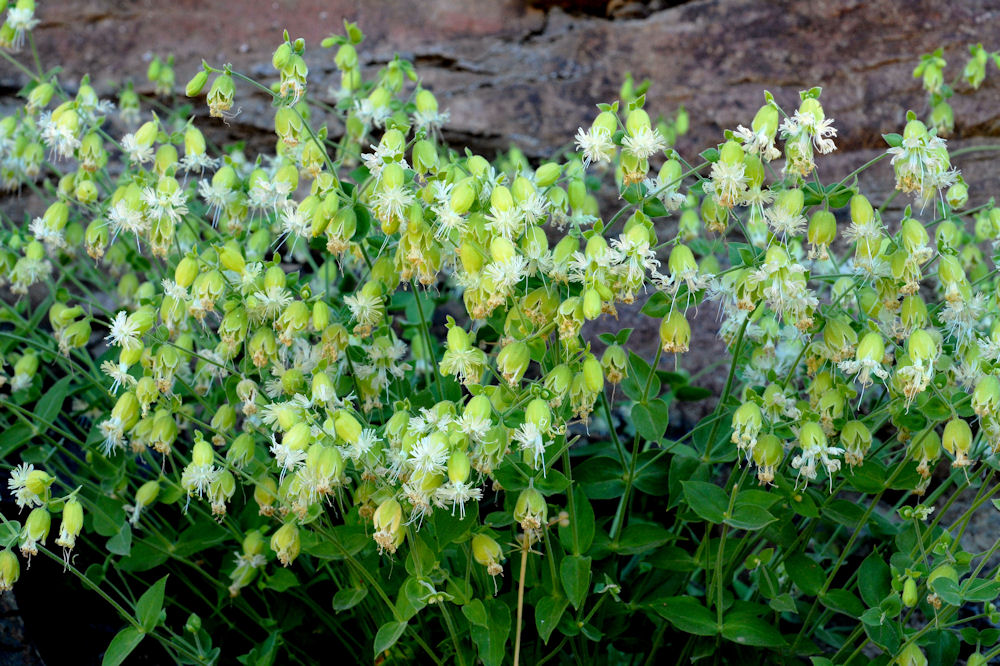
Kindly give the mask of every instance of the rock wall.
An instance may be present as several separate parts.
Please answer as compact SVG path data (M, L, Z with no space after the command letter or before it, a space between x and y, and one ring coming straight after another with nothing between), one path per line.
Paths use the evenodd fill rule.
M593 118L595 102L614 100L624 71L652 80L646 109L669 113L682 103L691 113L691 131L677 146L689 154L720 141L722 129L748 123L769 89L786 109L795 106L798 90L820 84L825 108L839 130L838 155L827 161L835 172L863 158L847 154L882 149L881 133L899 130L907 109L924 110L925 98L911 72L921 54L943 46L950 76L959 76L970 43L983 42L987 49L1000 47L1000 3L993 0L936 1L844 0L773 1L763 0L699 0L694 2L569 0L528 3L517 0L377 0L249 0L245 2L64 0L40 3L37 39L47 65L63 65L63 79L71 84L87 72L102 89L127 76L144 88L146 61L151 53L176 55L178 87L196 70L203 57L213 64L229 63L257 77L271 77L270 55L285 29L306 39L314 92L336 81L331 52L319 48L320 39L340 30L343 18L357 21L368 36L361 49L365 65L378 67L398 52L414 60L425 83L452 112L446 138L488 152L516 143L530 156L543 158L569 143L576 129ZM957 143L974 142L1000 132L1000 73L991 65L984 87L974 93L961 81L954 98ZM244 109L231 131L237 133L271 129L265 99L243 87L238 104ZM5 63L0 63L0 81L9 91L24 79Z

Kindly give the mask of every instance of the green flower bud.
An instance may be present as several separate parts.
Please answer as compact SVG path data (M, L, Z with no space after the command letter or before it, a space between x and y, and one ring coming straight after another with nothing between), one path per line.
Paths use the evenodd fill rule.
M526 532L540 529L545 526L547 520L548 508L545 500L541 493L531 485L522 491L516 501L514 513L514 517Z
M465 451L460 449L455 449L448 458L447 467L448 478L453 484L466 483L470 477L471 466L469 458Z
M863 195L859 194L854 194L850 200L850 216L855 225L860 226L869 224L874 218L875 212L869 200Z
M487 568L487 573L492 576L502 574L502 567L499 563L503 558L501 546L490 536L483 534L475 534L472 539L472 550L473 556L477 563Z
M616 385L628 376L628 369L627 356L623 347L617 344L613 344L607 348L602 356L601 362L604 374L608 381Z
M952 466L959 467L971 465L967 455L972 444L973 436L970 425L964 420L956 417L952 419L946 424L941 441L944 449L955 458Z
M204 69L195 74L185 86L185 94L189 97L195 97L201 94L207 82L208 74Z
M918 600L918 594L916 582L913 578L907 577L904 583L902 598L903 603L907 608L911 608L917 604Z
M260 515L269 516L274 513L273 505L277 498L277 484L271 477L266 477L255 485L254 494L254 499L258 506Z
M560 406L570 390L573 377L572 371L567 364L561 364L554 367L545 377L543 381L543 386L553 395L549 400L550 405L556 407Z
M667 353L682 353L688 351L691 334L690 326L680 309L675 309L662 320L659 330L661 349Z
M83 528L84 514L82 505L75 497L71 497L64 505L63 510L59 536L56 541L56 544L70 551L75 546L76 540Z
M592 393L597 394L604 390L604 379L603 370L600 364L592 354L588 354L583 363L582 373L586 389Z
M774 139L777 132L779 121L779 113L776 107L770 103L761 107L755 115L751 124L751 129L756 133L762 133L770 139Z
M0 552L0 592L9 591L18 580L20 575L20 565L17 557L9 547Z
M526 371L530 362L530 350L527 344L523 342L514 342L503 347L497 355L497 366L505 381L512 387L518 384Z
M286 567L290 565L298 555L300 551L300 539L298 527L293 523L285 523L273 534L270 543L270 547L276 554L281 564Z
M122 394L118 399L110 414L113 419L119 419L122 426L122 432L127 431L133 427L138 420L140 415L140 404L135 394L129 391Z
M32 510L28 517L20 534L20 549L23 556L37 555L37 546L40 542L43 546L49 534L51 524L51 516L46 508L39 507Z
M353 444L357 442L361 435L363 429L361 424L351 413L341 409L334 417L336 432L339 439L348 444Z
M373 514L373 522L375 530L374 539L378 545L380 553L388 552L392 555L402 543L405 533L402 527L402 506L394 499L388 499L380 504Z
M974 390L971 403L974 411L981 418L986 417L988 415L994 416L1000 413L1000 380L994 375L986 375L979 380Z
M911 361L915 362L920 361L927 362L936 359L939 353L939 347L932 336L924 329L918 329L911 334L908 339L906 345L906 349L907 355Z
M215 78L209 91L207 97L211 117L221 117L232 108L235 93L235 86L231 74L227 73L222 73Z

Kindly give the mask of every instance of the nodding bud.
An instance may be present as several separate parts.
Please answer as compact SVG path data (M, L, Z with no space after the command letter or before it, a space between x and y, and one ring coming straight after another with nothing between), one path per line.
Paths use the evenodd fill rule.
M450 456L447 463L447 471L449 479L453 484L463 484L467 482L470 476L471 466L469 458L465 451L457 448Z
M404 535L402 527L402 506L394 499L388 499L380 504L373 514L373 522L375 530L374 539L378 545L380 553L388 552L392 555L402 543Z
M870 223L875 218L875 212L870 202L864 195L856 194L850 200L850 216L855 225L860 226Z
M946 424L942 437L942 447L950 454L954 456L953 467L964 467L972 463L968 458L968 453L972 445L973 435L971 428L965 420L955 417Z
M539 530L546 524L548 508L545 500L541 493L530 484L529 487L523 490L518 497L515 504L514 517L526 532Z
M276 553L281 564L286 567L290 565L298 555L300 551L300 539L298 527L293 523L284 523L272 536L270 543L271 549Z
M84 519L84 514L82 504L74 497L72 497L64 504L59 536L55 543L70 551L75 545L76 539L82 531Z
M659 331L662 351L668 353L683 353L689 350L691 331L690 326L680 309L675 309L662 320Z
M974 390L971 403L973 409L979 418L983 418L989 415L995 418L1000 411L1000 380L994 375L986 375L979 380Z
M519 383L528 367L530 360L530 349L526 343L518 341L504 346L497 355L497 366L505 381L512 387Z
M40 507L32 510L28 517L20 534L20 549L23 556L37 555L37 544L44 545L49 533L51 525L51 516L46 508Z
M201 70L194 75L185 86L185 94L189 97L195 97L201 94L207 82L208 74L205 70Z
M913 578L907 577L904 583L902 595L902 602L907 608L911 608L919 602L916 582Z
M363 430L362 426L354 416L347 411L341 410L335 415L334 420L337 437L348 444L353 444L357 442Z
M9 548L0 551L0 592L9 591L18 580L20 575L20 565L16 554Z
M484 534L475 534L472 539L472 550L473 556L477 563L487 568L487 573L492 576L502 574L502 567L499 563L503 558L502 547L491 537Z
M761 107L755 115L751 124L752 130L756 133L762 133L768 138L773 140L776 135L779 123L779 113L776 107L770 103Z

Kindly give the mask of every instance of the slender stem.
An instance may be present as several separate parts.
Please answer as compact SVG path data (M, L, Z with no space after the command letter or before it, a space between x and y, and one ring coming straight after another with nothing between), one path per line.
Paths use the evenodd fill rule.
M521 540L521 557L518 590L516 618L517 623L513 662L514 666L519 666L523 626L523 617L524 595L528 550L529 552L529 538L525 533Z

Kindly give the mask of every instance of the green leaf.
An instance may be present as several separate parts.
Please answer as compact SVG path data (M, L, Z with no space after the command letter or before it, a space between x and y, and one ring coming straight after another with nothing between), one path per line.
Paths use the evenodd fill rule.
M931 582L930 586L942 601L952 606L960 606L962 603L962 598L958 584L949 578L941 577Z
M106 546L109 552L122 556L129 556L131 549L132 537L131 528L128 522L123 521L117 533L108 540Z
M158 622L163 606L165 588L167 576L164 576L146 591L139 599L136 604L136 616L145 633L151 632Z
M375 637L374 644L374 655L376 659L384 652L393 646L405 631L408 625L407 622L401 622L391 621L382 625L379 629Z
M813 596L819 592L825 582L825 573L820 565L803 553L797 552L789 556L785 562L785 568L795 585L806 594Z
M713 636L719 633L720 628L717 624L715 616L694 598L685 596L674 596L655 601L651 605L652 610L669 621L679 630L688 633L704 636Z
M960 649L960 641L958 637L953 631L944 630L930 631L926 636L927 641L925 648L929 666L950 666L957 663Z
M65 399L68 394L73 377L67 376L55 383L52 387L48 389L38 401L34 410L34 416L38 418L43 424L48 425L52 424L60 412Z
M586 553L593 542L595 531L595 516L593 508L582 488L577 485L573 490L573 494L575 514L575 521L571 520L570 525L558 528L560 539L566 551L572 551L576 554ZM575 528L579 548L579 552L574 552L573 532Z
M778 612L797 612L797 608L793 598L789 593L783 593L770 600L768 605L774 610Z
M968 602L993 602L1000 594L1000 582L984 579L970 579L962 587L961 594L963 599Z
M354 607L366 597L368 592L367 588L345 588L338 591L334 596L332 602L333 610L339 613Z
M901 147L903 138L900 134L892 133L887 134L883 134L882 136L886 143L891 147Z
M118 666L123 663L126 659L142 640L145 634L141 633L136 629L130 626L121 630L112 640L102 659L102 666Z
M688 402L696 402L713 396L714 392L707 388L688 385L678 386L674 393L677 400Z
M283 592L299 585L298 579L293 571L283 568L279 568L271 574L267 576L265 585L267 589L271 589L279 592Z
M661 319L669 313L671 304L667 296L662 292L656 290L648 299L641 309L642 314L654 319Z
M31 440L35 435L35 429L24 423L20 423L5 429L0 436L0 459L7 459L23 444Z
M760 618L741 614L735 619L731 620L727 618L723 621L722 636L728 640L744 645L759 647L781 647L787 644L780 632L769 622Z
M478 523L478 502L472 501L466 507L464 517L452 515L449 511L436 511L432 514L432 518L437 538L442 547L451 543L457 543L466 539L471 528Z
M494 599L489 599L484 603L476 599L462 607L463 612L471 624L470 633L479 650L479 656L485 666L500 666L504 660L506 643L511 627L511 617L509 608L504 602Z
M591 557L576 555L567 555L560 564L560 579L567 597L575 609L579 608L585 599L590 586L591 574Z
M535 606L535 618L536 626L539 636L546 645L552 633L556 628L562 616L569 604L567 599L548 596L541 599Z
M864 602L870 607L877 607L885 596L889 594L891 587L890 579L891 575L889 566L878 552L873 552L863 561L858 570L859 591Z
M703 151L698 155L705 161L711 163L717 162L721 156L719 150L714 148L710 148Z
M841 524L852 529L858 526L864 518L865 510L862 505L846 500L841 499L831 502L824 510L824 515Z
M153 541L154 537L133 543L129 556L122 559L115 566L125 571L136 572L147 571L161 565L169 559L169 555L163 547Z
M659 525L648 523L633 523L623 530L616 550L621 554L630 555L640 554L660 547L676 537L669 530Z
M749 504L735 505L733 511L733 515L725 520L724 522L734 528L750 531L760 530L777 520L772 514L762 507Z
M669 467L665 463L663 458L656 462L648 463L663 451L655 448L640 453L637 460L636 475L633 480L633 487L644 493L655 496L667 495L669 489L668 482Z
M19 521L8 521L0 524L0 548L12 547L18 541L21 528Z
M856 619L860 617L865 611L865 607L860 600L853 594L847 590L838 588L829 590L820 598L822 604L833 611L841 613Z
M723 489L713 483L696 481L687 481L682 483L685 500L690 507L698 516L707 521L718 524L723 522L728 506L729 499Z
M574 467L574 479L583 489L590 499L611 499L620 497L625 487L624 472L618 459L607 456L595 456L589 458L579 465Z
M698 569L698 563L687 551L677 546L665 546L644 560L654 567L661 569L680 572L693 571Z
M631 417L637 433L645 440L654 443L658 442L664 435L669 422L669 409L666 403L661 399L657 398L649 401L648 405L640 403L632 404Z
M895 654L900 646L900 633L895 622L887 621L885 623L877 625L865 624L865 631L869 638L877 645L890 654Z

